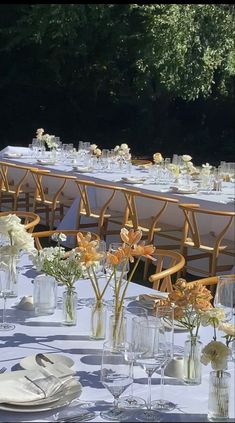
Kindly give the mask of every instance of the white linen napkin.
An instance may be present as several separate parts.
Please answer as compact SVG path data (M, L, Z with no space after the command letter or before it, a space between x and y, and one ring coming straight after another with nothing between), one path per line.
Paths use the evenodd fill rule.
M143 294L139 295L138 300L139 302L140 300L141 304L148 308L152 308L156 305L155 304L159 303L160 300L167 298L168 294L166 293L161 293L157 294Z
M54 375L44 368L38 367L33 370L12 372L8 374L6 373L0 376L0 403L23 403L32 402L49 397L56 394L59 391L66 387L66 390L78 383L70 374L63 373L63 370L53 369ZM57 373L62 375L60 378L53 376ZM71 374L71 369L69 369L65 366L62 367L66 368Z

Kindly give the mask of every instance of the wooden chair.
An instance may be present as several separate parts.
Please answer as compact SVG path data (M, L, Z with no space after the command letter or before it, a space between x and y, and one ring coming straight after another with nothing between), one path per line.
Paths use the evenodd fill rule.
M33 176L35 183L36 187L33 202L33 211L40 213L45 213L45 222L48 227L52 230L55 225L56 212L58 212L60 221L64 218L64 209L70 207L75 198L67 196L64 192L64 188L68 182L72 182L76 180L76 177L63 174L55 173L46 170L32 169L31 172Z
M23 206L26 211L29 211L30 203L30 196L31 198L35 189L29 186L29 179L31 168L30 166L26 166L5 162L0 162L0 210L2 210L2 205L11 203L11 210L17 210L19 203Z
M183 273L184 277L186 273L186 269L197 271L199 275L204 274L207 276L215 276L217 272L229 270L233 265L227 265L219 266L218 261L219 255L225 252L227 248L231 248L235 245L232 241L225 239L225 235L233 223L234 222L235 212L202 209L198 204L179 204L179 207L184 214L184 224L180 250L181 254L185 257L186 262ZM213 232L205 233L205 229L202 229L202 221L205 228L205 219L212 219L214 218L218 219L218 228L220 228L217 235ZM203 259L208 257L209 261L208 269L207 271L197 267L190 266L189 262L195 260ZM198 250L198 254L189 254L188 251L189 247L194 250ZM178 272L178 277L180 277L182 272Z
M10 215L8 214L13 214L19 217L24 225L26 230L30 233L32 233L36 225L39 224L40 220L40 216L32 212L20 211L8 211L6 212L0 212L0 217Z
M156 259L156 269L155 273L150 276L149 279L150 282L153 283L153 288L165 292L170 292L173 290L172 285L172 276L177 274L177 272L183 268L185 264L185 260L183 256L179 253L175 251L166 250L162 249L156 249L154 255Z
M32 233L32 235L35 240L35 247L39 250L40 250L45 246L49 246L53 244L56 244L55 241L51 240L51 235L56 234L62 233L66 235L69 240L69 248L73 248L77 246L78 244L77 240L77 236L78 232L81 232L84 236L88 232L82 232L78 230L47 230L49 231L44 231L36 232ZM94 240L98 240L100 239L98 235L92 232L91 233L91 239ZM65 240L65 244L66 246L66 242Z
M143 234L143 239L146 239L146 243L156 243L155 236L164 238L175 242L170 244L164 245L164 249L175 249L179 246L181 238L181 228L172 225L161 223L162 216L167 208L168 204L177 204L179 200L141 192L140 191L123 188L121 190L125 198L126 204L125 210L122 219L118 218L118 219L112 217L108 219L113 223L120 225L129 229L141 230ZM156 211L155 215L145 218L141 217L143 206L149 202L154 202L154 208ZM151 260L145 259L144 278L147 279L148 268Z
M77 179L76 182L80 195L79 205L77 212L77 222L76 226L78 229L83 228L97 227L97 233L101 239L105 239L107 234L113 234L113 231L108 231L108 227L109 219L113 216L120 216L121 214L117 212L109 210L109 207L117 191L122 190L118 187L90 181ZM101 206L97 205L100 201L97 202L96 200L101 198L100 194L102 190L102 198L105 199L101 202ZM83 223L81 222L84 218L90 222Z

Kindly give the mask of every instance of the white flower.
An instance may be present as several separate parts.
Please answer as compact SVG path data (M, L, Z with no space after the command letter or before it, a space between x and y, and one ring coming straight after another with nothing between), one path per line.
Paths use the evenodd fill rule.
M120 148L120 146L119 145L115 146L114 151L114 152L118 152Z
M129 152L129 148L127 144L126 143L122 143L120 147L122 150L128 150Z
M204 347L202 351L201 362L202 364L207 365L211 361L211 365L214 370L223 370L227 369L227 361L230 354L230 349L221 342L217 341L211 341L209 344Z
M12 233L13 242L15 246L19 248L19 250L27 251L31 251L34 247L34 240L31 234L26 231L25 228L21 228L21 229L14 233Z
M8 214L10 215L0 217L0 233L2 233L4 235L9 235L9 232L16 231L21 228L21 219L17 216L13 214Z
M119 149L117 152L119 156L124 156L126 154L125 150Z
M223 320L225 318L225 314L224 310L218 307L214 307L206 311L201 314L201 322L202 326L207 326L211 325L215 327L218 327L222 319Z
M20 219L16 215L12 214L6 216L0 217L0 231L3 235L8 236L10 245L14 245L18 252L21 250L30 251L34 246L34 240L31 234L27 232L24 225L22 224Z
M227 335L235 337L235 324L222 322L222 323L219 324L218 329L222 331Z
M41 140L44 132L44 129L42 128L38 128L40 129L37 129L36 133L36 137L37 139Z
M51 237L52 240L56 242L63 242L67 240L67 236L63 233L54 233Z
M91 144L90 146L90 150L93 151L98 147L96 144Z
M183 154L182 159L184 162L188 162L192 160L192 157L189 155L184 155Z
M101 156L102 152L101 149L97 148L93 151L93 154L97 157Z
M158 153L154 153L153 158L154 162L157 163L161 163L163 161L163 157L162 157L161 153L157 152Z

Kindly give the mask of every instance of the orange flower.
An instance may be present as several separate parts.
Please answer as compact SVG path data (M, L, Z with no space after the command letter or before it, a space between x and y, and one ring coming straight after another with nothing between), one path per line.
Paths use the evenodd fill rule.
M77 242L79 243L79 247L77 247L78 251L80 251L89 247L97 247L98 243L98 240L91 241L91 234L89 231L85 236L80 232L78 232L77 237Z
M108 264L110 264L114 266L118 265L122 262L124 261L125 257L124 253L122 249L119 249L113 253L107 253L107 260Z
M81 251L80 254L82 264L83 264L87 267L94 265L94 263L102 259L103 258L103 254L102 253L98 253L95 248L89 248L89 249Z
M134 229L130 229L129 232L126 228L122 228L120 234L120 236L123 242L129 245L134 245L138 243L142 237L142 231L140 230L134 231Z
M148 258L152 260L157 260L151 255L154 253L155 249L156 248L152 245L144 245L144 243L140 244L135 246L134 247L131 254L132 254L133 257L140 256Z

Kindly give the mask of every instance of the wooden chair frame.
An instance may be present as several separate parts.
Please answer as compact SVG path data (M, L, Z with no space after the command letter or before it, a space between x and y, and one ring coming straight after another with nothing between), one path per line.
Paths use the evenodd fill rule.
M18 201L20 200L20 196L23 195L25 196L25 207L26 211L29 211L30 203L30 197L33 193L33 189L26 185L25 184L29 176L32 169L34 169L29 166L24 166L6 162L0 162L0 210L3 202L8 202L12 202L12 210L17 210L18 206ZM14 169L22 171L22 175L17 183L14 183L14 180L12 176L9 176L9 170L14 170ZM11 198L7 198L3 201L5 196Z
M150 282L153 283L153 288L165 292L170 292L173 290L171 277L184 267L185 263L184 257L179 253L175 251L166 250L162 249L156 249L154 255L157 259L156 264L156 269L155 273L150 276L149 279ZM166 269L165 259L170 259L170 262L168 263Z
M63 195L63 191L68 181L75 181L76 177L63 174L52 173L52 172L46 170L32 169L31 172L35 181L36 189L33 204L33 212L45 212L46 218L46 224L51 230L54 228L56 211L60 211L59 212L60 221L64 216L64 207L70 207L72 202L74 199L73 197L68 203ZM48 181L50 178L60 182L59 186L54 193L49 192L47 185ZM38 207L43 205L44 209L41 209ZM51 218L48 217L51 210Z
M185 217L182 237L180 250L181 254L185 257L186 263L184 270L184 277L185 275L186 269L199 270L198 268L195 268L188 265L188 261L201 259L207 257L209 258L209 268L208 272L200 270L200 273L205 273L209 276L213 276L220 270L227 270L227 266L218 267L217 262L220 253L226 250L226 246L221 245L222 242L226 233L231 226L234 220L235 212L203 209L199 204L179 204L180 209L183 211ZM217 235L210 233L213 237L213 246L202 244L197 215L204 215L221 217L226 219L222 229ZM203 252L193 255L188 255L188 247L198 249ZM180 273L178 275L180 278Z

